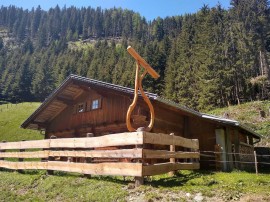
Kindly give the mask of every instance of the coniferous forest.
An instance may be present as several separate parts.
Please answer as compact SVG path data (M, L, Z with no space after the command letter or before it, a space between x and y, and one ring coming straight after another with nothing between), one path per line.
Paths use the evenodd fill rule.
M134 59L130 57L126 50L128 45L132 46L161 74L160 78L156 81L147 76L144 82L145 89L177 102L198 110L208 110L213 108L255 100L270 99L270 9L268 0L231 0L231 7L224 10L221 4L210 9L206 4L197 13L163 18L157 18L152 21L148 21L141 15L132 11L118 8L108 9L85 7L80 8L72 7L57 7L44 11L39 7L27 10L13 6L0 8L0 100L5 100L13 102L32 101L42 101L71 73L125 86L132 87L134 82L135 66Z

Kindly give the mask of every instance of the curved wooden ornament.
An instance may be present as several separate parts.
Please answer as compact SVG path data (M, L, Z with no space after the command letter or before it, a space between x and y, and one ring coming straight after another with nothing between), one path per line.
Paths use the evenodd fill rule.
M146 74L147 73L146 69L143 74L141 76L139 86L140 91L142 96L144 100L147 104L149 108L150 112L150 122L148 126L145 130L145 131L149 131L153 128L154 122L154 116L155 118L154 110L153 106L149 99L146 95L142 87L142 80Z
M134 96L133 101L129 107L127 113L126 117L126 121L127 127L130 132L132 132L136 131L132 126L130 120L132 111L133 111L136 105L138 97L139 79L139 72L140 68L138 60L136 63L136 70L135 83Z
M136 63L136 70L135 83L134 96L133 101L129 107L127 112L126 121L127 127L130 132L133 132L137 130L133 128L130 121L132 111L133 111L137 103L138 97L138 91L139 89L144 100L147 104L150 110L150 114L151 116L149 125L143 130L146 131L150 131L152 128L154 124L154 117L155 117L154 113L154 109L149 99L146 95L143 89L142 85L142 81L144 77L147 73L147 70L145 70L141 76L139 76L140 66L140 64L138 60Z

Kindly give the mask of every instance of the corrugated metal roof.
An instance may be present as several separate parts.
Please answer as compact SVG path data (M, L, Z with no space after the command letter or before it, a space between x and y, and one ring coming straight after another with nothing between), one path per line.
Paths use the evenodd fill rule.
M208 119L215 120L217 121L226 123L231 124L239 125L239 122L235 121L236 120L227 119L220 117L212 115L201 113L202 117Z
M202 117L203 118L212 120L226 124L235 126L244 130L254 135L255 137L260 138L261 138L261 135L260 135L251 129L237 121L229 119L227 119L219 117L212 115L201 113Z
M26 128L30 123L51 101L72 81L82 82L84 84L89 84L98 86L122 92L129 94L134 94L134 89L129 88L118 85L100 81L80 76L71 74L59 87L50 94L40 106L27 120L22 123L21 127ZM255 137L260 138L261 136L245 126L234 120L228 119L223 118L198 112L183 105L181 105L170 100L161 97L156 94L147 92L144 93L151 99L183 111L204 119L206 119L238 127L254 135Z

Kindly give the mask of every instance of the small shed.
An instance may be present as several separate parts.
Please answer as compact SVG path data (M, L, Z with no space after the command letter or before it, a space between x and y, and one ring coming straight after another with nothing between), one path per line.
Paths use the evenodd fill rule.
M58 138L67 138L93 136L101 136L109 134L119 133L127 131L126 120L126 113L133 99L134 89L75 75L70 75L41 105L29 118L22 123L21 127L31 129L44 131L46 140L54 135ZM261 136L236 121L201 113L194 110L161 97L156 94L150 93L146 93L153 105L155 112L155 116L154 125L151 132L156 133L164 133L168 134L173 133L177 136L198 139L200 143L200 150L201 156L200 161L201 169L217 169L228 171L234 168L243 169L247 167L244 162L248 161L252 161L254 148L253 145L260 141ZM143 99L139 95L138 103L131 116L132 124L135 128L148 125L150 119L148 109Z

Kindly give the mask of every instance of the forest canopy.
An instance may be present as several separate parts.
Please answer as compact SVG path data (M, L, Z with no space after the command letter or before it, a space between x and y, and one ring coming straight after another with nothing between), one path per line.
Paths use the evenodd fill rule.
M205 4L197 13L163 18L157 18L152 21L148 21L138 13L120 8L106 9L86 7L79 8L73 7L66 8L57 6L46 11L39 7L28 10L12 6L0 8L0 100L5 100L13 102L32 101L42 101L71 73L129 87L133 87L135 70L134 61L126 51L128 45L132 45L161 76L157 81L147 77L144 82L145 89L177 102L199 110L207 110L218 107L254 100L270 99L270 12L268 0L232 0L230 8L226 10L220 5L210 8Z

